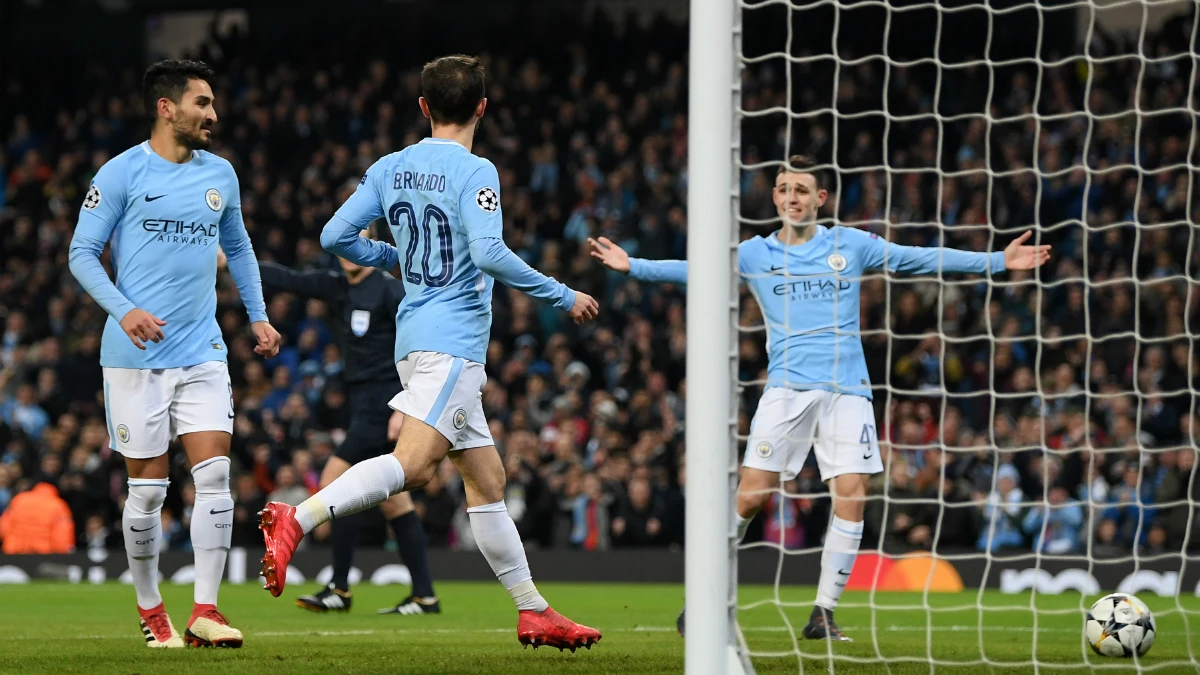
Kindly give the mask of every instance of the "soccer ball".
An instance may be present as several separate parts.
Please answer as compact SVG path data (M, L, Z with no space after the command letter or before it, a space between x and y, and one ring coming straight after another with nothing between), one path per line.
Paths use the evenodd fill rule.
M1108 595L1095 602L1088 613L1085 625L1085 631L1087 642L1097 654L1110 657L1120 657L1145 656L1155 641L1156 629L1152 613L1146 604L1132 595L1116 593Z

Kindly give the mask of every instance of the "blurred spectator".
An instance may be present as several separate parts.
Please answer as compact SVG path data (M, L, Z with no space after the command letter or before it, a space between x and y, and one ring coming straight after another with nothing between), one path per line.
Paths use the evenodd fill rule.
M46 411L38 405L35 395L35 388L29 384L22 384L17 387L16 395L4 401L0 406L0 415L6 423L21 430L35 441L40 440L44 431L50 422L50 418Z
M808 513L812 510L807 499L794 497L796 483L790 480L781 491L774 492L769 496L768 501L762 512L763 524L762 540L788 550L802 549L805 545L805 527Z
M1080 530L1084 521L1084 512L1080 504L1070 499L1066 488L1061 485L1053 485L1049 492L1049 501L1046 505L1029 509L1021 525L1025 534L1033 539L1035 552L1058 555L1076 552L1080 547Z
M448 480L453 473L452 464L447 460L440 465L438 470L424 487L413 494L414 506L426 530L430 548L448 548L455 547L457 540L454 519L461 500L447 488Z
M291 465L284 465L277 470L275 482L276 487L267 497L267 501L275 501L295 506L299 505L310 496L308 489L298 483L296 469Z
M657 504L653 504L650 484L646 479L638 478L630 481L626 500L617 506L615 515L609 525L613 547L639 547L656 545L663 535L662 514L661 508ZM587 493L592 482L599 483L585 478L584 488ZM583 548L588 548L586 541Z
M9 555L20 554L40 554L69 553L75 549L75 528L71 513L66 502L59 497L58 490L50 482L39 482L30 489L13 497L8 507L0 516L0 550Z
M1025 542L1021 530L1021 518L1023 494L1018 486L1019 474L1010 463L1001 466L997 473L996 489L988 495L982 507L985 524L976 544L980 550L992 552L1005 548L1019 547Z
M602 492L599 479L595 474L589 473L582 478L582 488L572 501L570 542L574 547L584 550L605 550L609 548L613 524L609 518L609 506L611 499ZM637 513L634 517L639 519L630 524L634 536L640 535L647 536L649 529L649 518L641 519ZM624 535L626 523L622 519L620 535Z

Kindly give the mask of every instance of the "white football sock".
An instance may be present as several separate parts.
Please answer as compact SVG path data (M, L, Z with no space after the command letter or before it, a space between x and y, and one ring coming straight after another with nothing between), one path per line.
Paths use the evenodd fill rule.
M825 538L816 603L819 606L831 611L835 609L855 563L863 532L863 522L850 522L834 516Z
M334 518L353 514L367 509L381 503L402 490L405 478L401 464L393 455L387 454L363 461L351 467L341 476L297 507L295 516L305 534L320 525Z
M143 609L152 609L163 603L158 586L158 561L162 535L161 526L161 509L166 496L169 483L168 479L139 479L129 478L128 483L128 494L123 511L121 526L129 567L136 593L138 606Z
M195 563L194 603L217 605L218 592L231 543L234 505L229 488L230 462L229 457L216 457L200 463L192 468L196 496L192 514L190 531Z
M504 501L467 509L475 541L499 580L509 593L520 610L544 611L548 606L533 583L522 542L516 527L508 513Z
M739 543L743 541L747 530L754 517L753 515L745 518L735 512L735 518L737 522L737 540Z

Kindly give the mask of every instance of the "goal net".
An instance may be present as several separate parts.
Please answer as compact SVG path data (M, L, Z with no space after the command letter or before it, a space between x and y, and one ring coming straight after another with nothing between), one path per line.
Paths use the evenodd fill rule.
M740 579L730 640L761 670L864 672L1026 672L1123 668L1167 672L1200 672L1200 481L1197 470L1200 298L1197 245L1197 13L1193 2L842 2L835 0L743 0L734 17L734 222L730 244L780 228L771 197L777 171L791 154L808 154L825 169L830 195L819 222L863 229L897 244L998 252L1024 230L1054 249L1050 263L1036 270L995 275L868 273L861 281L860 330L870 376L884 472L871 479L862 547L835 616L852 643L807 642L800 635L813 605L823 542L831 516L830 498L812 455L802 471L772 494L741 545L729 535L730 562ZM1158 624L1158 641L1147 656L1129 662L1099 657L1084 642L1084 616L1097 597L1120 590L1146 601ZM766 380L766 328L756 300L742 287L733 338L738 367L730 385L741 453Z

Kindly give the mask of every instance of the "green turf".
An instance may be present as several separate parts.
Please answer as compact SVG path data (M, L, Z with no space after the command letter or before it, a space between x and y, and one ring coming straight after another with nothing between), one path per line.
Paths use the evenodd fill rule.
M347 615L315 615L293 606L294 589L278 600L253 585L223 587L221 607L247 638L243 649L150 651L142 645L130 586L39 584L0 587L0 673L189 673L216 674L371 673L681 673L684 642L672 631L683 589L665 585L542 585L543 592L561 612L604 631L604 640L590 651L523 650L515 639L515 612L502 590L495 583L441 583L438 587L445 613L430 617L378 616L374 610L397 601L403 588L362 586L355 590L355 610ZM929 596L927 613L920 593L876 593L876 612L864 607L870 594L846 593L837 619L856 641L851 644L793 641L787 625L798 631L807 617L814 593L811 588L783 588L784 609L774 603L770 587L741 588L741 623L759 673L827 672L831 653L836 674L1031 673L1034 653L1046 673L1085 673L1100 665L1104 672L1134 672L1133 661L1101 659L1081 646L1079 595L1039 596L1033 613L1029 595L985 594L982 626L974 592ZM1191 624L1191 640L1174 600L1146 595L1159 623L1160 638L1141 665L1156 673L1200 673L1200 622L1200 600L1191 596L1181 600ZM162 590L177 627L182 631L190 609L191 587L165 584ZM929 655L942 662L974 662L967 665L929 665Z

